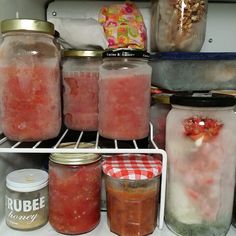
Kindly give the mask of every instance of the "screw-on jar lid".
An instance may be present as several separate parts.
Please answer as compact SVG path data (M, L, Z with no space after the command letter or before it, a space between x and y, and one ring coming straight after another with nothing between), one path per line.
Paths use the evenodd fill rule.
M94 51L90 50L64 50L63 52L63 56L66 57L102 57L102 55L104 51L98 50L96 51L95 49Z
M13 31L32 31L50 34L50 35L54 35L55 31L54 29L54 25L51 23L46 21L30 19L9 19L7 20L3 20L1 23L1 32L4 33L10 32Z
M12 172L7 175L6 180L6 185L8 189L19 192L30 192L38 190L44 188L48 183L48 173L45 171L37 169L20 169L22 170L17 170Z
M104 52L103 55L104 58L122 58L137 58L144 59L148 60L149 58L149 53L145 52L147 51L139 50L117 49L113 50L109 50Z
M50 155L50 159L51 161L59 164L70 165L80 165L89 164L97 161L101 159L101 157L99 154L91 153L86 153L86 151L85 149L85 153L54 153ZM88 149L89 148L94 148L95 146L94 144L90 143L82 143L84 142L80 143L78 148ZM74 148L76 144L77 143L63 143L58 147L61 148Z
M170 97L170 103L173 105L178 105L194 107L232 107L235 105L236 101L234 97L229 95L221 95L223 94L216 95L199 93L195 93L193 94L182 94L174 95Z

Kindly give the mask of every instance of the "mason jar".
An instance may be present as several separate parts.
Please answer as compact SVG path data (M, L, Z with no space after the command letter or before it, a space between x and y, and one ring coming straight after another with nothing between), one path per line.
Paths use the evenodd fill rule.
M100 220L100 206L101 170L100 155L88 153L80 154L82 153L55 153L50 155L49 170L49 221L52 226L57 232L65 234L81 234L90 231L96 227ZM85 143L81 143L79 148L84 148L86 153L86 148L93 148L94 144ZM61 144L60 148L72 148L77 144L73 143L66 143Z
M5 212L6 224L10 227L17 230L33 230L41 227L47 223L48 219L48 173L42 170L36 169L23 169L14 171L7 175L6 180Z
M151 119L151 120L153 127L153 133L154 141L158 147L158 148L163 149L165 149L166 126L166 118L168 114L171 109L170 98L171 94L163 93L159 93L161 94L156 94L152 96L153 103L150 109Z
M128 50L117 50L113 51L108 51L103 54L104 58L103 64L100 66L99 77L99 123L98 128L100 135L106 138L111 139L125 140L142 139L148 136L149 130L150 97L151 87L151 74L152 70L148 63L148 54L142 51Z
M196 52L200 51L203 45L205 39L207 12L208 0L154 0L152 1L151 38L151 47L153 51L157 50L163 52L177 51Z
M236 145L235 141L236 129L235 115L233 111L235 100L232 96L223 95L213 96L209 94L193 94L192 96L188 95L174 95L169 99L172 105L172 109L167 116L166 139L166 150L168 157L168 165L167 186L166 205L165 220L168 227L178 235L189 236L189 235L196 236L204 235L211 236L221 236L226 235L230 227L233 207L234 190L235 180L235 151Z
M161 169L162 165L160 160L148 155L128 154L123 154L121 155L116 155L106 158L103 163L103 171L105 175L105 181L107 204L107 218L110 231L118 235L131 236L142 236L150 234L155 230L157 223L157 217L159 197Z
M92 51L66 50L63 54L63 80L64 90L63 95L64 101L64 107L63 111L64 115L64 122L67 127L74 130L86 131L96 131L98 128L98 89L99 67L102 63L102 51Z
M1 30L3 34L3 42L0 47L0 68L1 98L0 108L2 119L2 130L8 139L18 141L36 141L48 139L56 137L59 133L61 126L61 112L60 89L60 72L59 63L60 55L58 50L54 43L54 28L53 24L44 21L27 19L12 19L1 22Z

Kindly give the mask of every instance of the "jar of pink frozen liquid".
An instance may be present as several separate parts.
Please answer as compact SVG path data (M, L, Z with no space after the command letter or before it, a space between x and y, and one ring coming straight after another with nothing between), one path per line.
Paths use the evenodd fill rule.
M235 115L233 111L235 100L233 96L221 95L208 95L196 94L192 96L173 95L170 99L172 105L172 109L167 116L166 137L166 149L168 156L168 167L167 190L165 220L169 228L179 235L188 236L190 235L195 236L203 235L212 236L225 236L230 228L233 206L235 180L235 151L236 145L235 141L236 129Z
M70 50L66 50L63 54L63 83L64 87L63 100L64 105L63 109L64 117L64 122L67 127L74 130L87 131L96 131L98 127L98 89L99 67L102 63L102 51L86 51Z
M147 137L149 132L149 121L150 101L151 79L151 74L152 70L148 63L148 54L142 51L128 50L116 50L112 51L108 51L104 53L104 63L100 66L99 75L99 125L98 127L100 135L106 138L121 140L128 140L141 139Z

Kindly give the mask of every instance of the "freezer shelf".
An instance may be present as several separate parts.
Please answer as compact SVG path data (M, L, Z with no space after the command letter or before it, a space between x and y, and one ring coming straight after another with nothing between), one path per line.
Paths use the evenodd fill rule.
M58 233L53 230L49 223L45 226L37 230L31 231L18 231L11 229L6 225L4 221L3 221L0 226L0 235L5 236L43 236L41 235L48 236L56 236L63 235ZM115 236L115 234L111 233L107 225L106 217L106 213L102 211L101 220L101 221L97 227L92 231L88 233L82 235L91 236ZM164 226L163 230L156 229L152 235L155 236L175 236L174 232L173 234L164 224ZM235 236L236 234L236 230L232 225L227 235L228 236Z

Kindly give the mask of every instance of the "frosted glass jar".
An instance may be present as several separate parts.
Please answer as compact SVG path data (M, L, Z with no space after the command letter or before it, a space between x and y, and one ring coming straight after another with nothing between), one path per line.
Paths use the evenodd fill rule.
M81 234L90 231L96 227L100 220L101 178L101 164L100 162L101 156L97 154L91 153L55 153L50 155L49 170L49 222L56 231L65 234ZM77 143L66 143L61 144L60 148L73 148ZM80 143L79 148L90 148L94 148L94 144L86 143Z
M7 175L6 180L5 212L6 224L10 227L14 229L21 230L32 230L41 227L47 223L48 219L48 175L46 171L35 169L22 169L14 171Z
M156 0L153 3L152 8L151 33L152 31L151 40L151 47L153 51L157 50L163 52L176 51L197 52L201 50L203 44L205 39L206 25L207 10L208 0Z
M153 127L154 142L157 144L158 148L163 149L165 149L165 145L166 127L166 118L170 110L171 110L170 99L171 94L168 94L162 93L160 94L156 94L152 96L153 104L150 111L151 116L151 120Z
M3 34L3 42L0 47L0 63L1 105L0 109L2 113L2 129L4 133L10 140L23 141L36 141L48 139L56 137L59 133L61 126L61 112L60 89L60 71L59 64L60 56L59 51L54 43L54 27L51 23L39 20L21 19L6 20L1 22L1 30Z
M102 63L102 51L86 51L68 50L63 52L63 82L64 88L63 97L64 106L63 110L64 116L64 122L67 127L74 130L79 130L96 131L98 128L98 89L99 67Z
M114 51L109 51L104 53L104 63L100 66L99 79L99 132L101 136L111 139L126 140L141 139L147 137L149 132L150 95L151 89L151 74L152 70L148 63L148 54L142 51L124 50L116 50Z
M170 100L173 107L167 117L166 140L166 149L168 157L168 166L167 189L166 207L165 220L169 228L179 235L188 236L190 235L195 236L205 235L210 236L221 236L226 235L230 227L233 207L233 203L235 179L235 147L236 127L235 116L233 109L235 102L234 97L225 95L217 96L205 95L183 96L173 95Z

